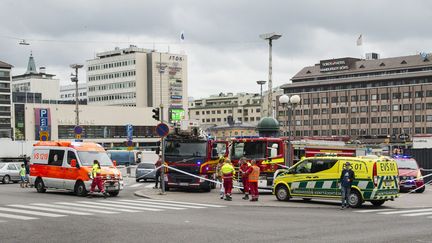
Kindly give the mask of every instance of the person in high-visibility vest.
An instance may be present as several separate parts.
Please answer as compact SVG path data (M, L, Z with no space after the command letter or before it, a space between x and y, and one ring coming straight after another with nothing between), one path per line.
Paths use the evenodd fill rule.
M223 177L223 181L225 197L225 200L230 201L232 200L231 194L233 185L233 177L235 173L235 170L230 160L228 159L226 159L224 164L221 169L221 170Z
M248 176L246 173L249 168L251 165L250 163L246 161L246 158L242 157L239 162L240 162L240 166L239 170L240 172L242 177L243 191L245 195L244 196L242 199L247 200L249 200L249 193L250 193L248 180Z
M21 164L20 173L19 171L20 177L20 184L21 188L28 187L26 180L26 172L25 165L23 164Z
M224 192L223 179L223 175L221 169L224 163L225 159L224 157L220 157L216 169L216 176L217 180L221 183L220 186L220 199L224 199Z
M99 161L95 160L94 160L91 173L93 178L90 190L89 197L92 197L96 186L97 186L99 190L103 195L105 199L107 197L104 187L101 172L101 167Z
M252 160L251 162L251 166L249 168L246 173L248 176L248 181L251 197L252 197L250 201L258 201L259 194L258 191L258 182L260 173L260 169L256 164L256 160Z

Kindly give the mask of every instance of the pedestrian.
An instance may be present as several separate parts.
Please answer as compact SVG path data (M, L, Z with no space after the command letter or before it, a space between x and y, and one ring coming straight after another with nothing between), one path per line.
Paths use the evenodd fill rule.
M232 192L233 182L233 178L235 174L235 170L230 160L228 159L226 159L221 169L221 171L223 175L223 182L224 188L225 200L230 201L232 201L231 192Z
M104 187L101 172L101 168L100 164L98 160L94 160L93 162L92 171L92 176L93 178L90 190L89 197L92 197L96 186L97 186L99 190L103 195L105 199L107 197Z
M162 185L161 177L162 163L162 157L160 154L159 157L156 163L155 164L156 169L155 178L155 186L152 188L157 189L158 189L158 183L160 182L162 188Z
M216 168L216 174L217 180L221 183L219 184L220 188L220 199L224 199L224 194L223 177L222 170L221 170L224 163L224 157L220 157L219 161Z
M26 172L25 165L23 164L21 164L20 173L19 171L20 175L20 184L21 188L28 187L26 184Z
M30 162L30 157L28 157L25 155L24 154L23 161L25 168L26 172L25 174L26 182L25 187L28 187L29 186L30 172L30 167L29 160Z
M256 160L252 160L251 163L251 165L248 169L246 173L248 176L248 183L251 196L251 200L249 201L258 201L259 194L258 189L258 182L260 173L260 169L256 164Z
M247 171L251 165L249 162L247 162L245 157L241 157L239 161L240 162L240 166L239 170L241 174L242 181L243 187L244 197L241 199L248 200L249 200L249 187Z
M355 178L355 174L351 167L351 164L348 162L346 162L343 169L340 177L341 191L341 202L342 200L341 210L342 210L349 207L349 197L353 181Z

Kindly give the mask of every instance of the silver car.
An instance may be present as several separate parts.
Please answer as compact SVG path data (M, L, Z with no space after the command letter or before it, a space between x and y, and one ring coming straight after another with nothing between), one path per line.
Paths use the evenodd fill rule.
M148 180L155 180L156 171L155 170L155 164L150 162L142 162L137 166L136 171L136 182L138 182L141 180L147 181Z
M0 181L4 184L10 184L8 183L13 182L15 183L20 181L20 177L19 173L21 166L22 163L14 163L12 162L8 163L4 163L0 162Z

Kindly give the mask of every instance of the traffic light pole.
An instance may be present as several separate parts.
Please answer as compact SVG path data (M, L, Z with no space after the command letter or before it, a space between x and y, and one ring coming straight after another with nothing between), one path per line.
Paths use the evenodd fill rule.
M161 137L161 159L162 161L161 166L162 164L161 171L161 195L165 194L165 166L164 168L165 162L165 137ZM164 122L164 110L162 94L163 94L162 89L163 85L162 84L162 73L164 72L164 68L162 65L162 53L159 53L159 59L160 57L159 64L160 84L160 120L163 124Z

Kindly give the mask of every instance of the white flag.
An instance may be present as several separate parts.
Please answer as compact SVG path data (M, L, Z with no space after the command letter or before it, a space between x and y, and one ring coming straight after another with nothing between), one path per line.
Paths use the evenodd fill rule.
M358 45L356 46L361 46L362 44L362 35L361 33L357 40L356 44Z

